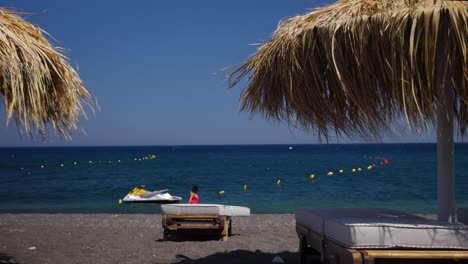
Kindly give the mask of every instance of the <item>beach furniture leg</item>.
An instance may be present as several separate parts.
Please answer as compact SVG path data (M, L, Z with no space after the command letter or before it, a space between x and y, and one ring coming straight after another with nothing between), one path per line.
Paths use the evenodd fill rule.
M162 215L162 222L161 222L163 230L163 240L167 240L168 239L168 235L169 231L167 227L167 217L166 215Z
M299 240L299 250L300 258L299 263L301 264L318 263L322 263L321 256L320 252L316 250L308 244L305 237L300 237Z
M224 215L221 219L222 227L223 228L222 233L222 239L223 241L227 241L228 240L228 236L229 232L228 229L229 225L228 221L229 222L228 218L225 216Z
M161 223L163 228L167 226L166 215L162 215L162 219Z
M228 232L228 236L232 236L232 221L229 217L229 223Z
M304 238L299 238L299 249L300 259L299 263L302 264L306 264L307 262L307 255L306 251L307 247L307 243L306 243Z
M325 249L324 256L325 254L324 263L344 263L357 264L368 263L364 262L361 253L357 250L343 247L328 240L326 240Z

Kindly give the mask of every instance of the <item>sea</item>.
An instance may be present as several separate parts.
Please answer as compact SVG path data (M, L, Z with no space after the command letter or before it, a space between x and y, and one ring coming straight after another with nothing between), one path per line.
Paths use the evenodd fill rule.
M249 207L252 213L293 213L297 208L352 207L372 207L396 209L416 213L434 213L437 209L437 157L436 144L322 144L318 145L230 145L206 146L73 147L0 148L0 213L108 213L123 214L160 213L160 205L151 203L118 203L134 187L144 184L148 190L170 189L170 194L183 197L180 203L186 203L193 185L199 185L200 203L236 205ZM456 206L468 207L468 144L455 144Z

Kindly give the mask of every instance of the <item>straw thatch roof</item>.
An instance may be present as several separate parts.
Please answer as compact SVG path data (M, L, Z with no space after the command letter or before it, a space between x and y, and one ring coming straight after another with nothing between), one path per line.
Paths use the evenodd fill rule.
M7 124L13 118L21 131L31 134L35 131L45 137L49 127L53 127L62 135L68 138L73 130L77 129L78 118L85 113L83 106L88 105L92 108L92 96L86 88L75 70L67 62L67 58L51 45L44 36L45 32L38 27L24 20L11 10L0 9L0 92L3 97L6 110Z
M320 138L327 139L333 130L339 135L373 137L377 136L388 127L389 121L400 118L403 112L410 125L422 131L435 122L435 109L437 105L437 87L444 83L444 76L450 76L453 88L455 114L461 136L465 135L468 123L467 107L468 101L468 1L364 0L342 0L328 6L316 9L307 14L286 19L280 23L271 40L263 44L253 56L230 75L231 87L236 85L246 76L248 83L242 94L241 107L253 113L260 112L268 118L286 120L299 127L318 132Z

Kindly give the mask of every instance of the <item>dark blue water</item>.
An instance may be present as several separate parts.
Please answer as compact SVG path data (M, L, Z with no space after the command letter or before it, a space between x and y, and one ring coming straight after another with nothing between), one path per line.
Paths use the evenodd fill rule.
M150 190L169 189L173 195L183 196L186 203L192 184L200 185L200 203L217 203L248 206L255 213L292 213L298 207L382 207L422 213L435 212L437 203L436 144L373 144L369 145L290 145L277 145L241 146L85 147L61 148L0 148L0 212L89 213L140 213L159 212L159 204L118 204L118 200L136 185L145 184ZM468 144L457 144L455 148L456 168L456 197L458 206L468 206ZM362 168L361 172L352 172L352 168ZM366 169L371 164L377 165L370 170ZM379 164L386 158L389 164ZM315 180L310 180L310 174L315 174ZM156 159L144 158L154 154ZM334 176L326 176L331 171ZM218 194L223 189L224 195ZM247 184L247 190L242 189Z

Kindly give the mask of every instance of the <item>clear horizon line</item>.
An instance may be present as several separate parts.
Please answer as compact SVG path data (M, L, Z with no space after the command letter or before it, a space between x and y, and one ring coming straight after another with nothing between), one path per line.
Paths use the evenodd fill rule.
M0 146L0 148L73 148L78 147L76 148L107 147L192 147L215 146L270 146L274 145L281 146L297 146L312 145L317 146L324 145L322 146L331 145L391 145L410 144L414 145L421 144L432 144L436 145L436 142L395 142L391 143L387 142L383 142L381 143L296 143L292 144L282 143L274 143L266 144L262 143L258 144L172 144L150 145L81 145L59 146L58 145L52 146ZM467 142L456 142L453 144L468 144Z

